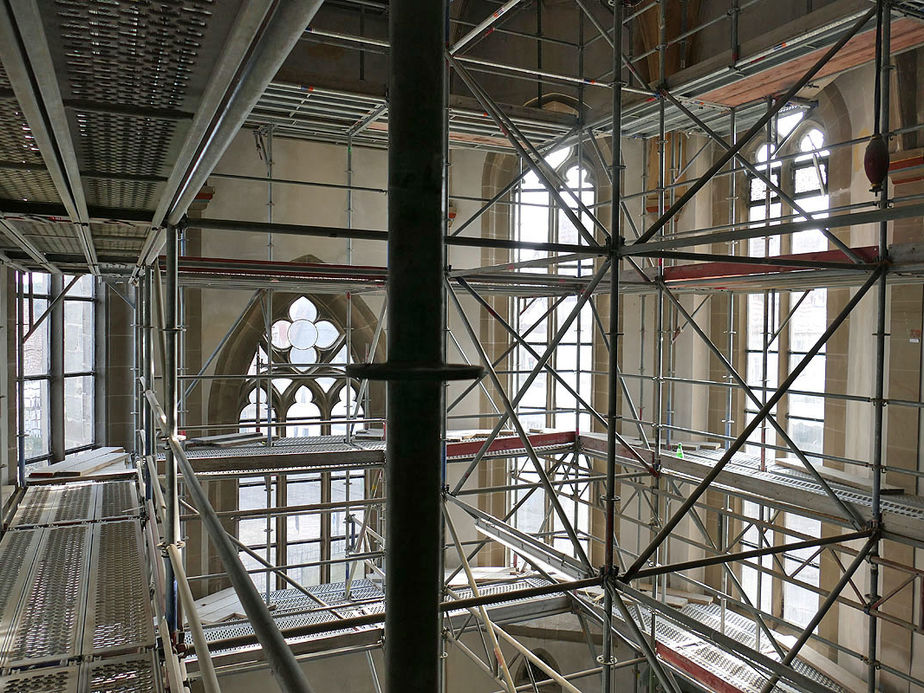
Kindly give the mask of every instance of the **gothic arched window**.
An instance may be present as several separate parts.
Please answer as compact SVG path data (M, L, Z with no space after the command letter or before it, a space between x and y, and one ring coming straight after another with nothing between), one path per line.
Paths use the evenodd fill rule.
M347 341L345 332L332 317L320 312L317 303L301 295L293 300L284 314L271 324L269 339L262 337L246 373L254 378L246 383L241 395L239 420L241 432L264 431L268 420L273 423L275 437L298 437L346 434L346 418L363 418L364 404L356 405L359 393L354 381L347 382L341 367L347 363ZM272 388L267 385L268 375L272 375ZM355 353L350 361L357 361Z
M562 209L536 173L530 170L516 188L512 235L515 240L583 245L587 242L576 227L570 214ZM529 347L517 345L514 350L512 390L518 392L537 363L536 353L541 356L577 304L577 295L565 296L556 307L557 298L548 296L513 297L512 323L520 335L525 335ZM533 381L518 404L518 415L525 426L540 429L547 427L586 431L591 428L591 417L569 390L543 370ZM593 321L592 308L588 302L568 328L549 362L563 380L585 400L590 401L593 363ZM561 195L574 215L592 235L595 231L594 221L578 204L577 199L589 210L594 210L596 190L591 167L583 160L579 147L566 147L547 153L544 161L558 176ZM573 547L543 490L537 489L513 516L514 525L529 532L547 532L548 541L561 551L572 552ZM587 276L593 272L593 260L585 257L545 263L551 253L528 249L518 249L513 259L518 262L536 261L523 271L571 276ZM588 505L572 498L561 497L560 501L577 532L589 533L590 515ZM511 462L510 476L514 483L538 482L538 476L529 460ZM511 493L509 501L512 506L520 501L525 491L518 490ZM589 488L582 491L582 501L589 500ZM560 474L553 474L553 479L565 478ZM590 545L583 539L586 552Z
M239 399L238 420L241 432L265 432L269 421L274 439L347 434L347 418L364 419L367 402L357 402L359 394L356 382L346 377L343 366L361 360L355 351L348 360L348 340L342 321L326 311L321 297L292 296L287 303L283 295L275 295L271 323L267 323L254 348ZM287 574L304 585L343 580L347 571L346 551L364 517L362 507L346 513L288 513L284 516L249 517L238 520L238 535L250 550L280 566L285 564ZM309 505L336 500L365 498L365 470L359 469L333 472L254 475L239 480L238 503L241 510L257 510L277 505ZM261 592L289 586L280 579L272 580L269 571L255 571L261 565L245 552L239 554Z
M781 221L806 221L799 209L817 219L828 217L828 156L824 133L816 124L804 120L804 111L797 110L775 118L770 138L759 143L754 153L754 164L787 194L781 195L755 175L748 178L748 220L754 227L778 225ZM746 295L746 381L767 399L790 372L802 360L827 327L827 288L798 291L767 290ZM818 594L810 588L820 585L820 564L816 553L806 550L793 552L782 561L789 576L809 585L809 589L787 581L782 586L782 609L772 605L774 576L746 564L742 569L742 584L755 605L767 611L776 608L777 614L798 627L804 627L818 608ZM785 424L789 436L809 458L824 451L824 397L806 393L825 392L826 352L824 345L791 387L796 393L789 393L772 413ZM745 251L751 257L797 254L828 250L828 240L820 229L808 229L797 233L749 239ZM761 457L765 464L781 454L771 447L783 445L766 421L751 436L746 451ZM787 528L815 537L820 533L820 521L795 514L786 514L783 520ZM745 532L743 546L756 549L763 541L773 543L773 531L762 538L753 526ZM767 509L749 501L742 502L742 514L761 520L768 519ZM769 571L775 566L771 557L762 557L757 564ZM745 408L746 419L754 417L758 407L749 400Z

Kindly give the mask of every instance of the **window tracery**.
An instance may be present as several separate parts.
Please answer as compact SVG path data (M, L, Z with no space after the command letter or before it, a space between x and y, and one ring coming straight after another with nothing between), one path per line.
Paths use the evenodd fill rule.
M272 323L268 340L263 336L246 371L253 379L247 381L242 393L239 419L241 432L255 432L265 430L267 419L274 425L274 435L282 437L298 437L346 434L348 408L353 419L365 416L362 402L357 407L358 391L354 383L347 384L340 367L347 362L346 333L332 317L319 312L317 304L304 295L293 300L283 317ZM266 383L271 380L271 389Z

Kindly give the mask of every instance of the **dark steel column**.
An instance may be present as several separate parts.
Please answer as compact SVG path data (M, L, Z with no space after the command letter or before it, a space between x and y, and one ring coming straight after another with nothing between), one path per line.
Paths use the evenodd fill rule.
M871 526L878 529L881 523L881 492L884 432L886 334L886 316L888 309L887 275L884 270L878 280L877 297L876 363L874 409L874 434L872 457ZM876 105L880 109L875 115L877 134L889 132L891 39L891 3L887 0L880 0L877 4L877 62ZM878 614L870 611L868 625L868 653L867 683L869 693L874 693L878 688L878 667L879 647ZM876 540L869 551L869 604L875 604L880 598L880 573L878 561L880 545ZM879 225L879 258L882 262L888 259L888 221L882 221ZM887 175L879 193L879 207L884 210L889 208L889 183Z
M608 580L615 575L615 548L614 544L616 499L617 418L619 414L618 404L619 336L619 281L620 259L617 252L622 241L621 226L621 165L622 59L624 6L621 0L617 0L614 6L613 66L615 83L613 88L611 146L611 238L610 277L608 389L606 476L604 559L603 576ZM611 693L614 689L612 666L615 662L612 627L614 602L612 585L606 584L604 598L604 613L606 621L603 630L602 654L603 660L603 680L602 693Z
M445 0L393 0L390 6L389 35L391 45L389 91L388 303L389 307L388 364L399 368L439 367L444 361L442 333L443 301L443 224L444 122L443 113ZM440 652L439 604L441 597L440 553L441 521L441 381L407 379L389 380L387 397L386 616L386 678L388 691L436 692L439 686Z

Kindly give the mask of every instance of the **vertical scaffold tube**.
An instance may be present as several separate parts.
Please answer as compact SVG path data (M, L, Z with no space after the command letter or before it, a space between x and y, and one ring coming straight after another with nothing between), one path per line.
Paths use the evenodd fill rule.
M154 324L153 309L154 305L153 294L153 271L150 266L144 269L143 278L143 289L141 301L144 307L143 344L143 371L145 388L154 390ZM152 413L145 403L144 432L145 440L144 449L145 455L152 456L156 454L155 423ZM158 483L156 479L151 483Z
M616 431L618 412L617 387L618 383L619 305L619 247L622 239L620 222L621 178L621 152L622 46L624 5L618 0L614 6L614 34L613 59L614 81L612 109L611 154L611 248L610 278L608 392L605 519L605 559L604 572L608 578L614 574ZM613 693L613 638L612 631L613 603L612 586L605 587L604 606L606 621L603 631L603 693Z
M879 526L881 514L881 485L883 454L883 433L885 372L884 368L885 354L887 295L886 272L882 272L878 280L877 296L876 364L874 408L874 431L872 473L872 497L871 520L874 526ZM877 76L877 104L880 109L877 115L878 132L885 133L889 132L891 14L889 0L879 0L877 33L880 37L877 58L880 70ZM872 609L869 614L868 635L868 667L867 680L869 693L877 691L878 651L878 616ZM876 560L879 556L880 542L876 541L868 554L870 560L869 605L879 600L879 566ZM886 260L888 253L888 223L884 221L879 224L879 260ZM889 207L888 181L886 177L880 192L879 207L884 210Z
M443 272L444 96L445 0L392 0L389 19L390 57L389 93L388 252L388 361L396 368L434 367L443 363ZM386 690L435 693L439 688L440 651L439 606L442 578L440 571L441 537L441 381L432 379L420 380L399 379L388 381L387 404L386 609Z
M178 404L178 357L177 348L179 295L178 286L178 228L171 226L167 230L165 292L166 352L165 356L164 391L164 406L167 430L172 438L177 435ZM165 458L166 512L165 544L175 544L179 537L179 508L177 463L171 447L167 445ZM169 558L165 558L166 580L166 598L165 611L171 633L178 629L176 591L173 565Z

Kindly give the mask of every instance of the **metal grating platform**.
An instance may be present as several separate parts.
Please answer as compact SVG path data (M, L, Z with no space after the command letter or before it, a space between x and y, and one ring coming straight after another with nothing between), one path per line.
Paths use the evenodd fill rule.
M210 0L171 0L155 3L113 3L106 0L43 0L39 3L63 100L68 106L68 123L81 171L101 173L100 179L83 181L87 204L146 209L154 207L173 158L182 142L196 103L211 72L239 2Z
M826 521L848 525L822 487L806 472L786 468L771 464L766 471L761 471L759 456L738 451L716 479L716 486L735 494L781 505L791 512L800 512L809 516L823 515ZM903 494L885 496L880 500L884 517L883 526L892 538L918 546L924 544L924 498L914 495ZM684 451L684 458L678 458L671 454L662 456L664 470L684 482L694 482L704 477L724 453L723 449ZM866 491L829 481L829 485L839 499L855 507L862 516L868 516L872 505L871 496ZM599 456L605 452L605 438L598 434L582 433L579 437L579 448L585 454ZM634 445L637 452L644 455L648 452L639 445Z
M155 643L151 602L147 587L148 583L143 540L139 523L134 521L98 523L94 528L94 537L92 563L95 567L91 574L88 590L86 624L84 636L83 652L95 655L133 650L143 647L153 647Z
M657 615L655 621L655 634L660 656L699 680L702 671L726 683L731 689L749 693L760 693L767 678L740 657L713 644L669 620L665 615ZM724 634L746 646L753 648L756 642L757 625L745 617L726 610ZM693 619L717 631L721 631L721 606L713 604L707 605L690 603L679 610L680 614ZM797 659L792 666L799 673L828 690L838 693L848 693L841 686L818 670ZM645 633L651 632L651 612L647 607L639 606L641 618L640 626ZM771 689L776 693L798 693L798 689L781 680ZM762 654L779 662L779 658L764 636L760 650ZM632 613L637 614L633 606Z
M63 209L52 213L57 223L44 223L30 212L12 219L17 231L39 251L62 263L103 260L111 262L135 261L150 228L147 222L128 227L126 236L111 240L108 209L131 210L120 216L145 221L168 195L168 181L191 137L197 137L191 126L230 49L244 2L240 0L165 0L158 2L122 3L109 0L35 0L29 3L11 3L4 28L25 38L22 47L7 41L3 58L8 64L0 70L0 199L18 203L50 203ZM21 243L0 233L0 249L23 254ZM84 248L85 232L94 247Z
M3 625L5 630L0 657L0 667L9 668L64 662L79 655L80 647L79 643L86 584L89 570L90 528L82 525L28 530L8 533L0 545L5 546L8 538L23 534L38 536L39 541L30 569L21 571L21 589L8 592L8 602L0 607L5 614ZM6 560L0 562L9 565Z
M113 659L98 660L84 666L86 680L84 689L90 693L144 693L162 690L158 663L152 653L144 654Z
M320 600L325 606L298 590L290 589L270 592L270 605L275 622L280 629L329 623L330 629L319 634L288 639L290 644L323 639L346 633L352 633L381 629L381 624L337 629L338 619L369 614L383 614L385 609L384 594L378 585L368 580L354 580L351 589L351 597L348 601L344 596L345 582L318 585L308 588L309 592ZM248 620L236 620L205 627L206 638L210 642L252 635L252 628ZM501 594L549 584L546 579L529 577L513 582L479 586L479 592L483 595ZM548 602L555 599L555 594L546 597L514 598L490 605L491 610L502 609L528 602ZM212 649L213 657L254 648L252 646ZM530 613L524 612L520 620L530 620L547 614L530 606ZM468 610L461 609L447 612L447 617L468 617ZM456 590L460 598L471 597L471 591L467 587ZM187 643L192 644L191 634L186 634Z
M132 517L140 515L141 506L137 490L133 480L97 482L87 481L60 484L34 485L29 486L10 525L10 529L68 524Z
M78 481L67 483L30 486L18 507L13 526L0 540L0 566L17 566L19 570L0 570L0 670L11 675L0 679L0 691L50 690L157 691L157 662L151 659L155 643L146 546L141 530L138 491L135 481L100 482ZM90 659L95 659L77 674L72 664ZM36 670L27 674L16 673L27 668Z
M772 485L793 491L803 492L827 498L824 490L808 473L771 465L767 471L760 471L760 456L738 453L733 458L727 469L750 478L764 482L765 487L769 489ZM884 523L886 529L919 541L924 541L924 499L918 496L904 494L886 496L881 499L881 507L885 516ZM871 496L868 492L838 484L832 481L828 483L841 500L861 509L866 516L873 505ZM713 462L721 457L723 450L698 451L689 455L691 459L701 459Z
M352 598L348 600L344 597L345 583L334 583L318 585L308 588L309 592L317 598L316 600L295 589L279 590L270 593L270 607L277 625L282 629L321 623L331 623L331 632L309 637L315 639L330 636L336 632L336 622L342 618L367 613L377 613L384 609L384 594L378 586L368 580L355 580L351 586ZM235 637L252 635L253 629L248 620L236 620L205 627L205 635L209 642ZM320 611L318 600L329 606L338 606L342 608ZM187 643L192 644L191 634L186 633ZM231 650L219 650L223 652L237 650L241 647ZM368 625L365 629L377 627Z
M81 671L78 666L49 668L15 674L8 677L0 678L0 693L60 693L74 691L78 691Z
M153 652L97 661L64 667L51 667L14 673L6 677L0 677L0 693L152 693L163 690L158 663Z
M272 125L276 134L288 137L341 144L351 141L355 145L386 148L388 116L386 99L381 96L348 92L343 90L274 82L269 85L246 121L252 127ZM512 149L504 134L483 111L475 107L474 103L467 108L451 102L449 110L449 146L509 153ZM571 131L576 124L574 117L535 110L534 118L512 116L512 120L536 147L541 148Z

